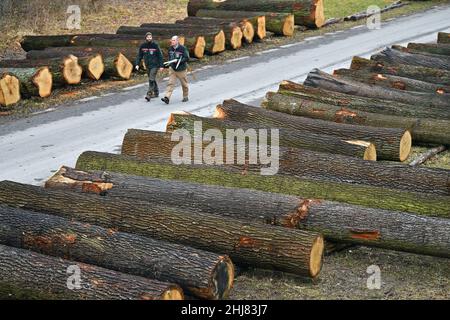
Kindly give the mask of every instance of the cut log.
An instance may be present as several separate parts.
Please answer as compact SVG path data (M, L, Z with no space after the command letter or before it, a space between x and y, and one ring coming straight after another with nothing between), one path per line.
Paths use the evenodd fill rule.
M446 146L442 146L443 145L430 149L426 152L420 155L408 164L411 166L419 166L419 165L424 163L428 160L447 149Z
M12 105L20 101L21 97L20 88L20 83L19 79L15 76L8 73L0 72L0 106L7 107Z
M188 16L196 16L198 11L202 9L222 10L245 11L268 12L282 12L294 14L296 24L314 28L321 28L325 22L324 11L324 5L322 0L267 0L253 1L231 0L224 1L204 0L190 0L188 4Z
M319 274L322 265L323 243L323 237L317 233L298 230L289 230L280 227L266 226L256 223L244 222L229 218L161 205L161 206L150 205L149 202L132 200L125 198L116 198L100 197L96 195L45 189L38 187L5 181L0 183L0 196L2 203L12 206L48 213L87 223L92 223L108 228L116 228L120 231L138 234L149 237L190 246L200 249L223 254L228 254L235 263L283 271L314 278ZM11 200L3 201L4 197Z
M409 191L450 195L450 170L423 168L417 168L413 170L408 166L404 165L377 163L379 162L369 162L344 156L327 154L292 148L279 148L277 173L299 177L330 181L369 185ZM172 159L172 153L179 141L171 141L172 134L150 131L131 129L126 133L122 146L122 154L130 156L136 156L143 159L154 157L159 158ZM245 160L245 165L251 165L253 171L264 166L260 161L251 161L249 155L249 147L236 144L231 145L232 151L224 144L222 157L226 166L240 166L244 169L241 162L236 161L236 148L241 148L246 151ZM200 149L202 155L206 155L208 150L207 142ZM227 152L233 152L235 156L233 160L226 158ZM197 151L191 146L191 156ZM189 163L193 162L193 156L189 157Z
M400 51L389 48L387 48L379 53L371 56L371 60L382 62L387 62L391 64L404 64L417 66L421 66L431 68L441 69L449 71L450 69L450 60L422 54L414 54Z
M438 38L437 42L440 44L446 44L450 43L450 33L440 32L438 34Z
M328 236L325 238L347 243L359 244L440 256L450 256L450 241L446 240L450 235L450 220L416 216L409 214L319 200L303 199L293 196L243 189L230 188L177 181L153 179L99 171L95 172L81 172L64 166L51 178L46 183L47 188L64 190L74 190L78 192L92 192L99 195L97 185L112 186L102 191L101 196L112 197L124 197L132 199L148 201L155 204L164 204L182 208L189 208L236 219L261 223L269 223L286 227L316 228ZM368 234L379 235L372 237L364 237L361 232L363 229ZM322 216L321 222L316 224L316 216ZM328 220L325 220L329 211L333 213Z
M104 71L103 76L109 78L117 78L121 79L126 80L130 79L132 74L133 69L133 65L123 54L119 53L117 55L113 56L106 57L104 60Z
M332 76L315 68L314 70L309 73L307 78L304 83L305 85L343 93L372 98L383 98L409 104L416 104L420 105L424 108L436 106L441 107L450 107L450 94L434 94L419 92L405 92L395 89L388 89L372 85L365 84L360 82L342 79L337 76Z
M290 13L266 12L237 11L219 10L206 10L202 9L197 12L197 16L200 17L228 18L247 18L254 17L265 18L265 30L272 32L277 35L292 36L294 32L295 21L294 20L294 15Z
M0 74L6 73L12 75L18 79L20 83L20 94L22 98L28 98L32 96L36 96L44 98L50 96L52 91L52 74L48 67L40 67L36 68L4 68L0 69Z
M266 129L268 132L268 142L270 145L271 137L271 129L277 129L279 134L279 146L298 148L316 151L345 155L360 158L366 160L376 161L377 157L377 151L374 145L370 142L354 139L344 140L335 136L312 133L298 130L282 128L274 128L269 126L245 123L233 121L227 121L210 118L203 118L191 114L179 113L172 113L170 117L166 128L169 133L178 129L187 129L191 134L195 134L195 122L202 123L201 129L203 133L209 129L219 129L225 136L227 129L244 130Z
M100 54L93 54L95 55L81 57L77 57L79 65L82 67L84 76L92 80L99 80L103 73L104 73L105 67L103 60L103 56Z
M402 77L379 73L371 73L366 71L347 69L338 69L333 71L333 75L339 76L340 78L363 82L367 84L380 86L385 88L392 89L390 88L406 91L411 91L431 93L439 94L450 93L450 86L448 85L444 86L413 79Z
M325 120L340 123L378 127L408 129L411 133L414 144L450 144L450 121L425 118L417 118L397 116L374 113L362 111L325 103L311 99L304 95L297 95L293 92L290 94L284 94L268 92L262 104L264 108L271 110L299 116ZM375 112L378 110L370 110Z
M279 93L292 96L299 97L314 101L343 107L363 111L391 115L410 117L441 119L445 119L450 120L450 113L447 106L442 107L424 108L420 105L410 105L390 100L386 100L382 97L378 98L373 98L363 97L317 88L313 88L289 81L283 81L279 87Z
M351 69L356 70L364 70L370 72L374 72L393 75L403 77L419 80L442 85L450 85L450 72L445 70L438 69L397 63L393 64L385 62L370 60L355 56L352 61Z
M298 196L305 198L323 199L358 205L395 211L401 211L445 218L450 218L450 197L445 196L408 192L384 188L346 183L338 183L300 178L286 175L263 176L259 171L253 172L250 167L244 169L233 166L191 165L174 165L171 160L155 158L145 159L139 159L135 157L95 152L84 152L78 159L76 167L79 171L97 170L110 171L144 176L156 178L203 183L209 185L218 185L227 187L246 188L269 192L273 192ZM235 258L231 257L235 263Z
M2 226L0 233L0 244L34 251L39 253L77 261L90 264L125 273L170 283L176 283L196 297L208 299L219 299L226 298L232 286L234 278L234 268L230 259L226 256L222 256L201 250L131 234L116 231L65 219L60 217L3 206L0 206L0 222Z
M4 60L0 61L0 68L25 68L48 67L53 77L53 84L60 86L68 84L70 85L79 84L81 80L82 72L82 67L79 65L76 57L72 55L65 56L67 57L56 59L28 60Z
M379 128L364 126L358 126L347 124L337 124L327 121L302 117L296 117L283 113L264 109L243 104L231 99L232 100L226 100L216 108L215 118L235 121L239 121L250 124L254 123L263 125L269 127L277 127L320 134L329 134L347 140L361 140L373 143L376 147L377 157L384 160L403 161L407 159L411 151L412 140L410 132L405 129L383 128Z
M184 300L183 290L177 285L130 275L87 264L44 255L27 250L0 245L0 292L19 299L24 296L31 298L35 298L55 300L63 299L76 300ZM74 279L78 271L81 278L79 282ZM19 296L14 297L15 293Z
M435 54L439 55L450 56L450 43L448 44L442 44L422 43L409 43L407 46L408 49L411 49L420 52Z
M405 53L417 55L418 57L422 57L424 59L428 60L428 58L436 59L436 61L440 61L440 63L442 63L446 64L450 63L450 57L443 55L427 52L420 51L410 48L399 45L393 45L390 47L394 50L399 51Z

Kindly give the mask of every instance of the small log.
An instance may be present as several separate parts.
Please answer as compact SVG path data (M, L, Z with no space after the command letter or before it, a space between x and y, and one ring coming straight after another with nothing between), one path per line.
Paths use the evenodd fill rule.
M0 69L0 74L6 73L12 75L18 79L20 83L20 95L24 98L28 98L32 96L36 96L40 97L45 98L51 95L53 82L53 77L48 67L39 67L37 68L4 68Z
M437 43L442 44L446 44L450 43L450 33L440 32L439 31L438 36Z
M410 49L414 50L418 52L428 53L447 56L450 56L450 43L448 44L442 44L422 43L409 43L407 46L408 49Z
M424 163L428 160L435 156L441 152L445 151L447 148L444 146L440 146L430 149L426 152L420 155L408 164L411 166L418 166Z
M0 75L0 106L6 107L14 104L20 101L21 97L20 90L20 82L18 78L11 74L2 72Z

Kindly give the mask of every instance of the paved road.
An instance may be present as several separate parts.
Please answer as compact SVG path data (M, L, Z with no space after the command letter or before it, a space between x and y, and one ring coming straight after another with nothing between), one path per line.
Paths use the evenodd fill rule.
M128 128L137 128L153 130L164 130L169 113L180 109L202 115L211 115L216 105L225 99L234 98L240 101L257 105L267 91L276 89L280 81L287 79L301 82L312 68L319 68L327 71L348 66L352 56L357 55L367 57L386 46L394 44L404 44L411 41L433 42L438 31L450 31L450 6L445 8L440 7L426 12L385 22L380 30L368 30L365 26L309 39L302 42L281 47L277 49L258 52L250 56L232 60L222 66L206 66L196 72L196 81L191 81L191 101L183 105L179 88L172 98L172 102L168 107L158 100L147 104L143 98L147 89L143 85L127 88L116 93L86 99L62 106L52 111L39 114L0 126L0 180L11 180L39 185L62 165L74 166L78 155L83 151L90 150L109 152L119 152L123 136Z

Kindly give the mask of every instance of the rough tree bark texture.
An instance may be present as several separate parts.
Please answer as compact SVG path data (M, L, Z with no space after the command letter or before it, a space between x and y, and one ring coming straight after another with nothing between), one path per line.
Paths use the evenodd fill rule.
M53 78L51 73L48 67L40 67L38 68L4 68L0 69L0 74L5 73L11 74L19 80L20 84L20 95L24 98L28 98L32 96L36 96L44 98L50 96L52 91Z
M440 32L438 34L438 39L437 41L440 45L441 43L444 44L449 44L450 42L450 33Z
M426 43L409 43L406 48L410 49L415 50L419 52L429 53L447 56L450 56L450 44L442 44L436 43L438 44Z

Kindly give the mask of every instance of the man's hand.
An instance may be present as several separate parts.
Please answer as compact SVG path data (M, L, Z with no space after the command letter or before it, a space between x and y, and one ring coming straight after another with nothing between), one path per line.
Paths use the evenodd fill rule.
M140 68L139 65L136 65L135 68L136 71L139 71Z
M161 72L166 68L162 67L158 70Z

